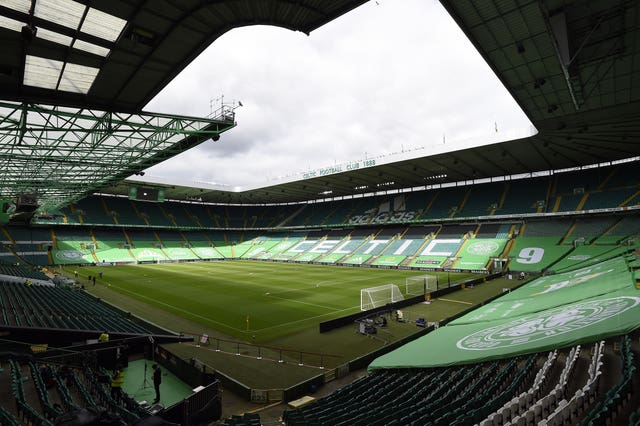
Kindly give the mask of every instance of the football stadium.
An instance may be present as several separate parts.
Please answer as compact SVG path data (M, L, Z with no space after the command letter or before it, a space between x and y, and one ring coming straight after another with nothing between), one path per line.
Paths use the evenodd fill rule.
M401 158L371 156L246 188L194 182L189 184L144 178L145 170L239 130L238 102L223 102L207 116L148 112L147 104L219 38L233 29L260 24L310 34L372 3L365 0L265 0L173 1L3 0L0 11L0 425L639 425L640 281L640 2L633 0L439 0L440 4L536 129L530 135L451 150L441 149Z

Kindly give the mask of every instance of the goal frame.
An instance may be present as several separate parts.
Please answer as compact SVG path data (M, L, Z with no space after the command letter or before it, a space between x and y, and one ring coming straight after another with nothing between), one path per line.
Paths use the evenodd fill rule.
M405 294L408 296L421 296L431 292L437 290L437 277L434 275L425 274L423 275L408 277L405 280Z
M361 311L365 311L389 304L404 300L404 297L399 287L395 284L387 284L378 286L365 288L361 288ZM373 294L382 294L382 297L374 299Z

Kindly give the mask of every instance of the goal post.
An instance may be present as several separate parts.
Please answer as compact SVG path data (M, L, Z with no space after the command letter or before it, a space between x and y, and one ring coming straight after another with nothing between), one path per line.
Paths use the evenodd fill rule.
M404 297L396 284L386 284L384 285L361 289L361 311L365 311L389 304L404 300Z
M405 281L405 294L413 296L420 296L431 292L437 290L437 280L436 276L432 275L421 275L419 276L407 277Z

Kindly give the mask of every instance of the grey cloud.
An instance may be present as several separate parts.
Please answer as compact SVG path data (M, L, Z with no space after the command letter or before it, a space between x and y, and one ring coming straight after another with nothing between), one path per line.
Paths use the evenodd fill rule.
M461 31L438 3L420 0L368 3L306 36L278 28L251 27L234 30L219 39L180 75L148 106L148 110L200 116L209 114L209 101L225 94L225 101L241 100L245 106L236 110L238 126L223 135L218 143L209 142L151 169L153 174L186 178L196 175L205 180L236 185L266 183L265 178L331 165L335 162L359 159L408 148L441 144L443 133L449 141L480 137L491 133L497 120L500 129L529 127L526 118Z

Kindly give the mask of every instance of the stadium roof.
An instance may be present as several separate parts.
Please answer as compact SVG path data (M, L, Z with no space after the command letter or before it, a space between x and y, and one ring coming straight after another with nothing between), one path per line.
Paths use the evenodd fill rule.
M216 39L233 28L258 24L274 25L307 33L362 4L362 0L323 1L253 0L208 1L114 0L99 2L84 0L5 0L0 3L0 159L0 196L5 198L35 194L41 209L54 209L121 180L220 134L235 125L233 106L224 105L210 118L181 117L142 112L142 108L194 59Z
M223 106L213 118L199 118L146 113L135 114L106 112L0 101L0 198L13 199L29 196L31 205L37 203L41 210L56 210L105 186L114 184L155 164L212 138L218 140L219 134L235 126L234 108Z
M435 153L425 157L311 177L306 179L235 192L204 186L193 188L176 186L165 193L169 198L199 197L206 201L247 203L256 202L291 202L426 185L578 167L640 156L640 2L633 0L548 0L544 1L440 0L444 6L469 38L533 123L538 133L529 137L446 153ZM124 184L112 189L114 193L126 193Z
M165 185L167 198L201 199L212 202L250 203L293 202L391 189L569 168L640 156L640 2L633 0L517 0L497 2L493 0L440 0L539 131L534 136L459 151L329 173L243 191L209 185ZM138 111L217 37L234 27L257 24L272 24L307 33L365 1L186 1L182 2L119 0L99 3L101 10L94 10L96 2L61 0L36 0L33 11L29 0L8 0L0 5L0 40L8 53L0 58L0 93L5 97L22 101L68 105L112 111ZM52 13L62 8L80 17L71 22L51 19ZM127 181L101 190L126 195ZM40 72L44 78L31 79Z
M308 0L302 1L280 0L239 0L217 1L187 0L176 1L156 0L113 0L98 2L86 0L4 0L0 4L0 41L3 53L0 57L0 93L2 99L110 111L137 113L178 74L216 39L233 28L258 24L273 25L308 33L365 2L365 0Z

